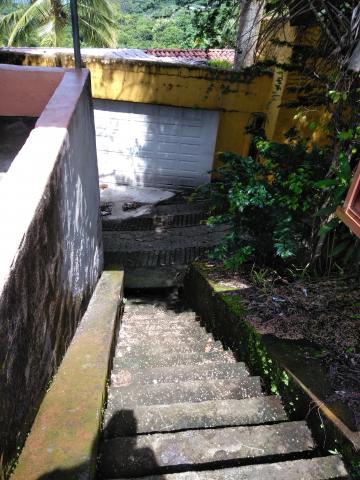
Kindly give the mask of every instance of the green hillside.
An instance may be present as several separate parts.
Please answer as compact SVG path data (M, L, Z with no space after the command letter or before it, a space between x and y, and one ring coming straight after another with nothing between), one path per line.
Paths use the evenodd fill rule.
M195 44L196 31L193 24L193 11L180 3L186 3L173 0L120 0L120 14L118 43L118 47L148 48L193 48Z

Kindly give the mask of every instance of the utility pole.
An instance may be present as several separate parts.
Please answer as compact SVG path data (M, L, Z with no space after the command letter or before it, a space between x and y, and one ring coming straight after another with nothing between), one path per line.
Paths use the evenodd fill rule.
M74 50L75 66L76 69L81 69L82 65L81 56L80 45L79 26L78 15L77 0L70 0L71 14L72 29L73 43Z

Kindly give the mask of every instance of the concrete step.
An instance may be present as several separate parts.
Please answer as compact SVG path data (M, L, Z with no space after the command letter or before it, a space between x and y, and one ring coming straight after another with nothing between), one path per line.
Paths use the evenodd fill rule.
M237 363L232 353L226 351L221 352L198 353L170 353L164 354L161 358L157 355L148 354L140 355L128 355L114 358L114 369L129 368L136 366L138 369L146 368L178 366L183 365L198 365L216 363Z
M344 464L339 456L324 457L302 460L287 461L269 464L253 465L240 467L219 469L210 471L190 472L156 475L141 477L144 480L312 480L349 479Z
M136 355L143 352L159 352L159 355L170 352L181 352L185 353L192 352L222 352L224 349L221 342L215 341L210 337L203 339L198 339L190 337L183 337L169 336L163 337L145 338L142 342L134 337L129 337L125 338L120 334L117 349L117 356L121 357L130 352L134 352Z
M246 462L267 460L278 461L287 459L295 454L299 455L310 454L315 446L309 430L305 422L287 422L273 425L245 427L235 427L156 434L133 437L121 437L103 441L100 450L100 472L106 478L116 478L116 477L149 475L157 473L169 473L193 466L203 467L234 466Z
M181 212L176 212L172 211L168 208L166 212L160 211L161 212L154 211L153 214L143 215L144 216L125 219L109 219L105 217L102 219L103 231L149 231L164 228L168 228L189 227L198 225L209 216L204 211L202 206L193 210L185 209Z
M155 337L155 336L171 338L179 336L180 338L184 337L196 339L212 339L213 337L211 333L207 332L205 328L201 326L198 322L189 325L169 324L158 325L146 324L128 324L122 325L119 338L129 338L133 341L141 341L150 336Z
M239 399L260 396L262 393L259 377L245 377L238 380L223 380L201 381L174 383L166 383L155 385L132 385L124 387L110 387L107 408L111 413L123 408L148 405L161 404L167 404L191 402L200 402L210 400Z
M168 324L153 324L149 323L145 325L141 323L137 324L135 322L122 324L120 332L120 337L133 336L137 337L158 336L191 336L194 338L212 338L212 333L207 331L200 323L195 321L191 324L176 324L172 323Z
M122 327L125 328L142 328L152 328L156 329L167 328L192 328L201 327L198 321L184 314L178 316L170 315L166 312L162 317L153 315L153 317L147 313L143 313L140 311L135 315L131 318L124 317Z
M196 320L196 316L188 312L183 312L175 313L165 307L167 306L151 309L143 309L135 306L131 306L131 311L128 312L125 306L125 314L123 320L124 325L133 324L151 326L149 325L158 326L166 326L168 323L170 326L179 325L190 325L198 323Z
M182 343L193 342L213 342L214 340L212 334L208 333L202 329L185 332L170 330L166 332L158 331L153 331L146 329L137 328L130 331L121 329L119 337L119 341L125 343L134 345L138 344L142 344L146 342L154 342L162 344L169 342L175 343L176 342Z
M180 354L178 355L197 353L223 353L224 349L221 342L191 342L187 343L171 342L162 344L147 342L141 345L129 345L125 344L120 341L117 346L116 354L116 358L139 357L143 355L152 355L160 358L164 355L170 354Z
M181 255L175 255L176 250L180 251L189 247L200 247L207 248L219 244L220 242L229 231L229 226L221 224L215 226L201 225L197 225L189 227L169 228L165 228L157 230L135 231L104 231L103 235L104 253L125 253L158 252L158 259L160 265L179 264L183 264L184 260ZM167 255L167 251L174 254ZM136 266L146 266L144 265L133 265Z
M231 426L254 425L287 421L287 415L278 396L265 396L238 400L205 401L198 403L185 403L166 405L158 405L135 407L130 410L119 410L114 413L106 412L104 433L104 437L129 436L139 434L159 432L167 432L191 429L200 429Z
M136 335L138 333L146 333L148 332L156 334L172 334L173 332L181 334L181 333L185 334L193 332L201 332L206 333L205 327L198 321L193 320L192 323L177 322L173 322L168 319L168 322L157 323L150 320L145 324L141 322L137 323L136 321L124 321L121 327L122 331L126 333L132 333Z
M183 284L185 275L189 264L200 257L200 254L193 253L194 248L182 250L178 253L174 252L173 257L184 258L188 259L186 264L174 265L156 266L156 271L153 266L148 264L158 260L158 256L157 252L143 252L140 257L135 260L141 261L148 266L141 267L123 266L126 270L125 284L125 288L130 289L153 289L181 287ZM124 265L123 261L117 257L117 253L105 254L105 265L117 264ZM202 249L201 256L206 251Z
M248 376L248 371L244 363L237 363L233 364L227 363L221 363L217 364L196 365L184 365L176 367L164 367L140 369L128 368L130 369L114 369L111 376L111 386L116 387L127 386L136 384L139 385L154 385L164 383L175 383L193 381L200 381L222 379L234 379L243 378Z

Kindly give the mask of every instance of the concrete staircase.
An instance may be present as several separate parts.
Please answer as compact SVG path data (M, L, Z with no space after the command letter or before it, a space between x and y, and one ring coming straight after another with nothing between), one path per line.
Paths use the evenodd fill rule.
M194 313L186 309L174 293L163 297L145 296L132 299L127 303L118 341L110 385L102 439L99 452L98 477L105 479L126 479L138 477L150 480L243 480L248 479L295 480L348 479L344 465L338 456L319 456L310 431L304 421L289 421L279 397L266 395L262 390L260 377L250 376L245 365L236 361L230 352L224 350L201 325Z

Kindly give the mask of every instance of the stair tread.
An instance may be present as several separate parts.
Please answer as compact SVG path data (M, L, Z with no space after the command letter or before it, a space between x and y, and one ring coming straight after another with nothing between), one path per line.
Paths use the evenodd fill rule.
M104 433L105 437L126 436L155 432L167 432L191 429L211 428L231 426L250 425L287 421L287 416L280 398L276 396L264 396L238 400L215 400L196 403L182 403L166 405L137 406L131 409L131 413L127 410L119 410L112 414L109 410L105 414L105 422Z
M198 331L193 331L193 330L181 332L170 329L167 331L157 331L141 328L139 328L135 331L130 331L123 329L120 331L119 340L120 342L132 344L140 344L152 342L160 343L171 342L173 343L178 342L193 342L214 341L214 337L210 334L201 329Z
M149 354L127 355L120 357L115 357L114 362L114 368L122 368L131 367L135 365L139 368L158 367L186 365L208 364L216 362L236 363L234 356L229 352L225 351L223 352L214 352L204 353L200 352L192 353L172 353L164 354L161 356Z
M196 365L183 365L175 367L161 367L140 369L129 368L125 369L119 368L114 369L111 376L111 385L115 387L125 386L133 384L151 384L155 385L161 383L175 383L187 381L197 381L221 379L233 379L247 377L248 371L244 363L212 363L214 364Z
M190 318L189 316L183 314L179 314L171 316L168 312L164 312L164 317L159 317L157 313L153 317L148 313L143 313L145 314L138 313L135 318L124 319L123 322L122 328L129 327L139 326L143 328L158 327L156 328L165 327L197 327L201 327L198 321L195 317Z
M340 457L336 455L332 456L280 462L276 463L255 465L231 468L226 468L209 471L193 472L195 471L171 474L154 475L140 478L143 480L265 480L315 480L346 479L350 477L347 474L346 469Z
M274 425L243 427L234 427L155 434L135 437L124 437L107 440L101 443L100 454L100 470L103 475L112 478L119 476L147 475L164 471L170 473L176 469L197 465L206 466L210 464L217 466L220 462L235 463L247 462L251 459L274 459L279 460L293 454L303 454L310 453L315 446L310 432L305 422L286 422Z
M104 252L113 252L126 254L157 251L162 253L171 250L202 247L210 247L219 243L224 237L229 230L229 225L220 224L215 226L201 225L197 225L165 229L159 233L155 230L131 231L103 231L103 238Z
M199 325L187 326L172 326L166 325L158 327L153 325L144 327L143 325L133 325L131 326L122 326L120 332L120 338L126 338L135 336L140 339L152 338L159 337L174 336L182 338L191 336L194 338L214 338L212 334L207 332L204 328Z
M125 356L138 355L143 353L148 354L155 354L160 356L164 354L177 352L180 353L196 353L223 352L224 349L221 343L222 342L210 340L196 340L184 341L182 342L175 338L162 343L155 340L153 341L148 340L141 343L135 343L129 342L125 339L120 339L116 351L116 357L120 358Z
M242 379L232 380L192 381L176 383L165 383L154 385L133 385L121 387L109 387L108 406L110 412L124 407L146 405L179 403L192 402L200 402L208 400L238 399L261 396L262 394L261 386L259 377L245 377Z

